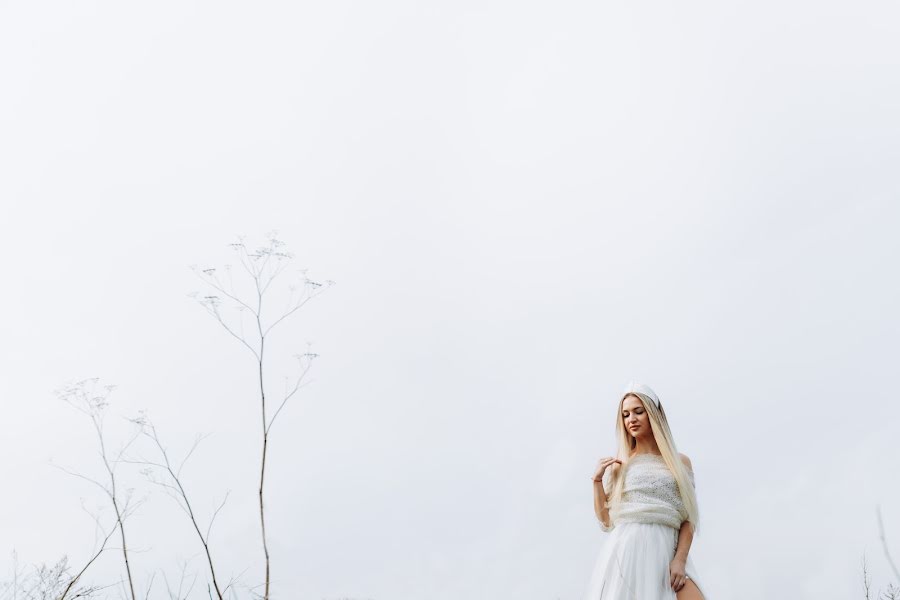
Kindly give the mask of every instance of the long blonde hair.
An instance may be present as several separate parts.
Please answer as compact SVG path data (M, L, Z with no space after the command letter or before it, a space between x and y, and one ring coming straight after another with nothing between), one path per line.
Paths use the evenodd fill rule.
M652 432L666 466L673 475L694 533L698 531L699 515L696 495L686 467L680 458L661 402L659 408L651 398L640 392L629 392L622 397L618 404L616 431L616 438L618 442L617 458L622 459L622 465L614 471L611 483L611 492L609 500L610 508L621 502L624 488L624 474L628 467L629 457L636 444L636 440L626 429L622 415L623 401L629 396L634 396L640 400L649 418Z

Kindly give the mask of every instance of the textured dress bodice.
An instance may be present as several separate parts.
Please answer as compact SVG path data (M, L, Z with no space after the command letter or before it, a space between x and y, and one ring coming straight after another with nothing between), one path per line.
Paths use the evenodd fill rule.
M603 531L610 531L617 525L630 522L643 523L658 523L678 529L688 516L674 477L666 465L661 455L641 453L634 456L621 468L625 468L625 477L623 493L621 501L610 508L611 527L606 527L599 523ZM611 469L608 468L603 477L603 485L608 497L611 491ZM694 484L694 476L691 470L687 469L692 486Z

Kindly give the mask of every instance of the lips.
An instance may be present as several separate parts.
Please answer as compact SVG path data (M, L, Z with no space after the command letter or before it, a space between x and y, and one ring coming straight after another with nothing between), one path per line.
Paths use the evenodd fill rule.
M628 429L635 430L639 428L639 426L632 426Z

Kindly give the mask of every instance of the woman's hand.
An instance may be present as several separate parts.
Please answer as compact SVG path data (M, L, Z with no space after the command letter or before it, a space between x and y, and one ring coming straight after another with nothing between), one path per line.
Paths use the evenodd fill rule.
M671 562L669 567L670 577L670 583L676 592L680 591L685 584L687 577L685 572L686 560L678 556L677 555Z
M600 482L602 478L607 467L615 463L621 464L622 461L618 459L610 457L606 457L599 460L593 478L594 482Z

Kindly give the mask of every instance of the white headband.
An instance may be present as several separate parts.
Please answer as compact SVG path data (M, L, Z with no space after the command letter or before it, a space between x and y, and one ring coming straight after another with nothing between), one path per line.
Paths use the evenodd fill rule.
M660 409L660 402L658 397L654 391L648 386L644 384L638 383L632 380L629 383L625 389L622 396L623 397L629 394L641 394L650 398L655 403L657 408Z

